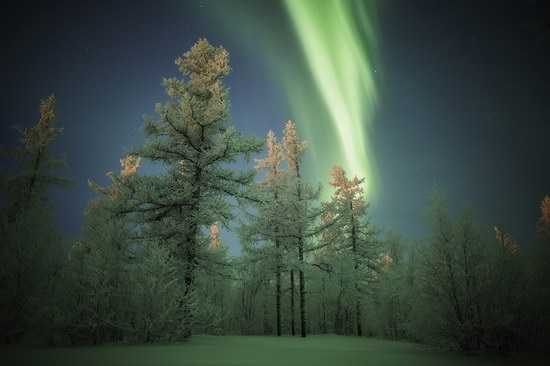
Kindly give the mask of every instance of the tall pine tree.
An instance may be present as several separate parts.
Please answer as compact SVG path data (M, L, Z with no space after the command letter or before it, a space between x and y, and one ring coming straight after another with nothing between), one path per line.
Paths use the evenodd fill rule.
M251 219L255 222L248 227L248 234L243 235L248 242L253 237L270 242L274 243L274 248L263 248L265 253L266 249L275 249L273 250L267 250L267 259L274 264L274 268L276 280L276 332L279 337L282 333L281 313L282 283L282 249L281 228L279 222L275 219L282 214L281 195L286 174L281 167L282 152L281 145L277 143L274 132L270 130L267 136L267 158L257 160L256 169L260 171L264 170L266 174L265 178L255 187L256 196L259 198L256 202L257 216ZM272 261L273 256L276 260Z
M228 91L221 81L231 72L228 52L222 47L214 47L202 38L182 57L175 61L184 79L166 78L163 83L170 100L163 104L157 104L158 119L146 118L144 128L147 142L141 147L135 148L132 153L153 162L161 162L166 168L166 172L158 176L142 177L134 182L132 198L127 209L140 214L141 231L144 238L154 238L170 250L172 254L183 265L185 294L181 307L183 321L181 334L177 337L186 338L191 335L193 318L191 302L197 268L203 266L216 265L217 261L208 250L208 228L217 221L226 226L232 218L232 206L226 198L231 197L242 198L242 189L252 182L255 171L237 171L228 166L261 151L263 142L255 137L241 135L229 122L229 104Z
M35 126L28 128L17 125L13 127L21 134L21 145L14 148L2 147L2 153L18 160L16 172L3 174L1 179L2 189L0 231L0 256L2 260L0 271L0 327L5 343L21 340L23 336L35 331L41 333L52 325L51 318L55 312L52 294L57 283L56 277L60 270L62 245L61 238L56 232L53 221L53 211L47 199L47 189L53 186L67 187L73 184L70 180L54 174L53 170L67 166L64 157L54 159L50 153L51 148L63 129L55 126L56 108L54 95L40 102L40 119Z
M363 188L361 186L365 180L356 177L348 179L344 170L336 165L331 172L333 178L330 184L335 188L333 195L333 206L339 221L340 241L338 248L343 254L348 253L352 262L353 274L353 296L355 304L355 312L356 334L361 337L363 333L362 326L363 322L362 311L361 290L365 283L369 272L376 268L376 259L373 236L374 232L366 217L368 205L365 201Z
M297 249L298 257L299 290L300 296L300 314L301 336L306 338L306 293L305 289L304 260L305 247L307 235L306 233L308 228L312 223L311 208L311 202L319 197L305 183L302 178L300 169L304 151L307 146L307 142L299 139L295 124L291 121L288 121L285 126L282 144L283 152L288 168L287 190L286 194L289 218L288 229L288 241L291 249ZM294 270L292 267L290 272L291 280L291 304L292 320L294 315Z

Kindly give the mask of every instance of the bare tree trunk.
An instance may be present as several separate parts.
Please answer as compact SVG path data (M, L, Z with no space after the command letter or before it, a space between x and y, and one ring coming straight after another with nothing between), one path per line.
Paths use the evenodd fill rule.
M193 316L190 304L194 288L194 274L195 264L194 266L195 257L194 248L197 228L195 227L191 231L191 235L188 236L186 244L184 261L188 268L186 269L184 277L184 296L180 303L180 307L182 308L184 332L183 333L183 338L186 339L192 337L192 330Z
M291 285L290 283L291 289L291 334L294 336L296 334L295 329L295 297L294 270L290 270L290 279Z
M326 315L325 296L325 279L323 275L322 280L322 321L323 321L322 325L323 333L327 334L327 326Z
M356 314L357 330L357 334L358 336L362 336L362 319L361 306L359 298L357 296L356 303Z
M306 323L305 300L305 279L303 270L299 269L299 280L300 302L300 307L301 329L301 336L306 338ZM304 260L303 251L303 241L300 237L299 244L299 258L301 264Z
M191 274L186 274L184 281L185 281L185 285L184 296L180 303L182 309L183 319L183 328L184 326L183 338L186 339L190 338L192 335L192 321L193 315L191 311L190 303L192 295L193 289L193 285L194 279Z
M354 267L355 273L357 276L359 266L357 254L358 250L357 245L357 229L355 216L353 213L353 201L350 199L349 204L352 215L351 216L351 230L352 250L354 253ZM356 313L356 331L358 336L362 336L362 318L360 298L359 291L358 279L357 278L354 285L355 291Z
M279 250L280 252L280 241L276 239L277 258L276 279L276 318L277 336L282 336L281 325L281 260Z
M262 305L263 309L263 334L265 335L269 335L270 331L269 327L267 303L267 297L264 297L264 300ZM268 289L267 282L266 280L265 286L266 290Z
M184 339L190 338L192 334L193 315L191 311L190 303L194 289L194 282L196 254L195 255L196 245L196 241L199 230L196 222L193 222L190 228L189 234L186 234L185 253L185 263L187 267L184 280L185 282L184 302L183 307ZM201 192L200 183L202 179L202 168L196 168L194 175L194 182L197 187L193 194L193 204L189 212L198 213L201 196ZM180 205L179 210L180 215L183 215L183 207Z
M344 281L340 280L340 289L336 302L335 318L334 325L334 330L336 334L342 334L342 327L341 310L342 306L341 299L343 291L343 282Z

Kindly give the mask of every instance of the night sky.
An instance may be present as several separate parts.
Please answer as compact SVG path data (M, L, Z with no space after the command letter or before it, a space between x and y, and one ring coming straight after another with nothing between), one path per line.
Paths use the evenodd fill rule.
M529 21L550 20L550 2L521 0L511 1L335 1L282 1L16 2L3 6L0 24L2 28L0 144L16 145L17 135L10 127L17 123L30 127L38 121L38 102L53 93L58 98L58 124L65 129L53 152L68 154L69 169L61 172L78 183L75 189L50 191L60 231L73 239L80 233L86 203L96 195L87 188L88 179L107 185L106 171L120 171L119 160L128 148L143 143L141 129L144 114L154 115L154 104L168 100L161 85L163 77L179 76L174 61L203 36L215 45L223 45L230 53L233 74L225 80L230 89L232 122L242 131L264 137L271 128L280 136L285 121L292 119L310 145L305 163L308 182L324 184L326 197L330 196L329 167L339 163L350 173L366 177L372 222L383 229L391 228L414 240L425 234L424 213L433 184L447 192L452 213L465 201L476 207L479 223L489 228L496 223L502 225L522 244L533 243L542 198L550 192L550 37L528 25ZM233 255L240 251L234 236L225 234ZM141 174L155 173L161 170L146 164ZM1 165L8 169L13 165L4 159Z

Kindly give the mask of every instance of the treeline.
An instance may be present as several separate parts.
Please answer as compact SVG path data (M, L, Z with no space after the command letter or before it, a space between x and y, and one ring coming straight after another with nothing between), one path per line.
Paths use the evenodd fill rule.
M230 73L228 52L201 39L176 63L184 78L163 80L170 101L156 106L157 118L145 118L146 143L129 151L119 174L107 173L113 183L105 188L90 181L90 187L99 194L85 210L85 227L79 240L70 244L55 231L46 192L52 185L69 186L73 183L52 173L66 161L50 158L49 149L62 129L55 127L55 101L52 96L41 103L39 124L31 128L20 128L22 146L2 151L17 158L17 171L3 174L2 193L0 295L0 326L4 343L42 341L48 344L95 344L107 342L173 342L187 339L195 333L222 334L301 335L326 333L373 336L424 343L471 353L534 350L548 346L550 323L550 197L542 201L537 244L520 247L502 227L488 233L475 225L472 210L466 207L458 217L448 215L444 196L434 189L426 214L431 233L422 241L411 243L392 232L384 232L370 223L362 178L349 178L341 167L333 167L331 184L332 198L327 203L320 200L321 187L308 184L301 175L307 144L299 138L294 123L286 123L280 144L271 130L266 142L242 134L229 124L229 98L222 79ZM218 232L221 227L237 230L243 248L241 257L230 258ZM152 176L139 174L142 158L165 166L164 173ZM267 146L267 153L249 172L230 168L234 162L249 161Z
M431 194L427 215L430 231L426 239L414 244L406 244L396 235L390 235L386 241L391 260L389 265L380 273L380 278L372 288L369 323L377 335L393 339L405 339L473 353L484 351L503 353L549 347L549 288L548 281L550 253L550 197L546 196L541 205L542 216L538 226L538 239L535 245L520 247L504 229L495 227L488 231L475 226L473 210L466 206L456 218L448 214L444 195L435 190Z

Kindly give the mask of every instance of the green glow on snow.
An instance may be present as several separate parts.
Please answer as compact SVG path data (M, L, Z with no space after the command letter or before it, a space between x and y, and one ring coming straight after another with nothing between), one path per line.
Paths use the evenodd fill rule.
M372 122L377 99L372 61L372 50L376 48L374 31L364 3L338 0L285 0L285 4L298 37L315 88L320 98L310 97L311 93L297 84L302 82L303 78L295 72L290 71L291 76L286 78L288 99L294 119L299 128L305 124L305 133L311 147L317 177L327 177L331 166L337 164L342 166L347 172L348 176L366 177L369 196L373 193L375 173L374 160L369 147L368 135ZM326 110L324 118L318 113L320 108Z

